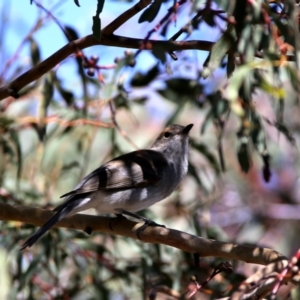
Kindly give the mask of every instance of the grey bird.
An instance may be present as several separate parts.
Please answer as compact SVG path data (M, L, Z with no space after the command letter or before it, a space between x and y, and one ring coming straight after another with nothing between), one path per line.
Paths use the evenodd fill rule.
M61 198L66 198L64 203L54 209L55 215L49 220L22 244L21 250L31 246L45 233L58 222L65 217L93 207L101 214L112 213L119 215L129 215L140 219L145 222L144 228L150 225L154 225L161 226L152 221L137 215L134 213L149 207L159 201L163 200L173 192L187 172L188 166L188 155L189 151L188 136L193 124L185 126L177 125L173 124L168 126L158 137L152 146L148 149L134 151L117 157L101 166L82 179L75 189L61 196Z

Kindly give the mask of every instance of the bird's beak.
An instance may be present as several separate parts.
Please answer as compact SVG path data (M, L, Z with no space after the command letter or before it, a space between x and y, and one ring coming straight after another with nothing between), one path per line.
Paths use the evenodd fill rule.
M187 135L193 126L195 124L191 124L187 125L187 126L183 128L182 133L182 134Z

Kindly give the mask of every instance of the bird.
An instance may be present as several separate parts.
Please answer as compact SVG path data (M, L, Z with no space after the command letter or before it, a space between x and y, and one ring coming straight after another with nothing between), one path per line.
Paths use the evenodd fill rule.
M188 164L189 146L188 137L193 124L184 126L173 124L168 126L163 130L149 149L144 149L138 150L124 154L113 159L104 164L83 178L73 190L61 196L65 201L53 210L55 213L49 220L24 242L20 250L30 247L53 226L62 219L87 209L94 208L98 213L103 214L115 213L118 216L128 215L144 221L144 228L150 225L162 226L146 218L140 216L135 213L147 208L169 196L176 188L182 179L186 175L188 168Z

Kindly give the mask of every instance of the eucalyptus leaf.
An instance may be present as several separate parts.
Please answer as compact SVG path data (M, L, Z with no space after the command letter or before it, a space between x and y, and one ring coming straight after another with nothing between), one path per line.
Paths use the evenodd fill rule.
M204 65L206 65L205 66L202 73L202 78L206 78L211 75L211 74L215 69L219 67L221 62L223 58L234 45L234 44L236 40L236 36L235 31L233 26L229 26L224 33L219 39L213 46L210 52L209 56Z
M252 165L251 157L250 155L249 146L247 141L242 141L238 149L237 155L238 161L242 170L244 173L248 173Z
M31 58L33 66L37 65L40 61L41 59L40 50L38 45L36 41L32 38L29 39L30 44L30 48Z
M146 9L143 12L140 17L138 21L138 23L146 22L152 22L155 18L159 12L161 5L161 1L159 0L154 0L152 4Z

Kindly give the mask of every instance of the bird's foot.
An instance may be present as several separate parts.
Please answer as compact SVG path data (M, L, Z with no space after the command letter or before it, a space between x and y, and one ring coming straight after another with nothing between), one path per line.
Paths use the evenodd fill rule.
M147 227L150 226L164 227L165 229L165 225L162 225L155 222L146 218L143 218L144 224L140 227L137 229L136 233L138 238L141 240L141 236L140 236Z
M126 217L121 214L116 214L116 218L112 218L109 223L109 227L113 232L113 223L122 219L126 219Z
M118 209L118 213L122 215L126 215L137 219L142 221L145 223L140 227L136 231L138 239L141 239L140 235L142 234L145 229L149 226L153 226L164 227L166 226L158 224L157 223L149 219L138 215L132 212L127 211L122 209Z
M93 231L91 227L86 227L84 230L84 232L88 234L89 235L91 235Z

